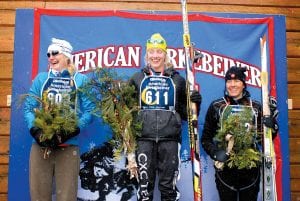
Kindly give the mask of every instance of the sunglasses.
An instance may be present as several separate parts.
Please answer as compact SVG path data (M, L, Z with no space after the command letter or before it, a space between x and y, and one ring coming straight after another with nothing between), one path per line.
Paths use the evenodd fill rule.
M61 53L60 51L50 51L52 52L48 52L47 55L48 59L50 56L55 56Z
M164 44L165 41L161 39L149 39L148 38L147 43L154 44Z

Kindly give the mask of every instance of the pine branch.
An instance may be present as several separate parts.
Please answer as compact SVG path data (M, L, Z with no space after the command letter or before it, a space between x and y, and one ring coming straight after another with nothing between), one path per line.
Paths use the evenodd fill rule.
M141 123L137 122L138 104L135 88L127 83L114 72L107 68L100 68L95 70L89 83L87 83L82 92L88 96L95 103L96 107L94 113L98 116L102 117L103 121L110 126L113 132L113 140L111 140L111 144L115 147L114 152L114 156L117 160L122 155L123 151L127 157L128 165L126 166L130 173L131 177L137 177L137 165L135 160L136 138L141 130Z
M51 101L47 98L46 92L44 92L43 98L38 97L30 94L24 94L20 97L22 102L29 98L34 98L26 101L36 101L41 104L39 108L34 108L35 115L34 126L40 128L42 131L41 141L44 141L48 139L52 139L54 135L58 134L62 134L66 135L75 131L78 123L77 117L75 111L71 108L74 104L69 101L69 95L63 96L61 103L56 104Z
M257 166L261 161L261 155L260 151L256 149L256 140L257 136L256 129L252 124L253 117L251 108L245 108L244 111L238 113L232 114L228 114L232 111L224 111L224 117L229 117L224 120L220 119L219 125L220 127L217 132L215 139L219 148L225 150L227 149L227 143L228 143L225 139L227 134L233 135L234 140L234 144L233 148L230 153L230 159L224 164L231 168L235 167L239 169L245 168L250 169Z
M117 159L120 156L122 152L129 153L134 153L136 146L136 137L141 129L141 125L136 120L138 109L138 101L136 97L136 92L133 85L131 86L120 77L118 75L115 71L107 68L99 68L94 71L91 80L84 88L83 92L92 99L96 106L94 113L102 117L104 122L108 124L111 128L113 132L113 145L116 149L114 154Z

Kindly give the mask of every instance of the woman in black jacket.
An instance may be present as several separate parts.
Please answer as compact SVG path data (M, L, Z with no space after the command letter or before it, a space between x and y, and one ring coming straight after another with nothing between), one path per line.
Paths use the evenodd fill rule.
M187 99L185 79L176 71L169 64L167 53L167 44L164 38L158 33L152 35L146 44L146 54L145 58L147 66L140 72L134 74L130 81L131 84L134 85L138 95L141 108L139 115L142 125L141 135L137 138L137 145L136 160L138 164L139 174L139 186L137 194L138 200L153 200L153 195L156 173L158 170L159 186L162 201L174 201L179 199L180 194L176 187L176 183L179 177L179 157L181 138L181 121L187 119L186 100ZM194 91L191 96L191 101L196 102L200 107L201 99L199 92Z
M203 131L201 138L201 143L204 149L207 153L215 162L215 180L220 199L222 201L256 201L259 192L260 178L261 156L259 150L258 144L260 140L259 132L262 133L262 121L268 127L273 128L273 134L276 135L278 128L275 116L267 117L262 118L262 111L261 104L257 101L251 99L250 94L247 90L245 81L246 77L244 73L247 69L238 67L232 67L226 73L225 80L226 89L223 97L212 102L209 107L206 116ZM231 127L231 130L227 130L222 139L221 134L226 128L230 128L228 121L237 114L246 116L246 111L249 111L249 115L248 122L243 122L236 126ZM233 157L237 155L237 152L251 150L252 158L248 157L238 161L238 159ZM238 139L234 135L240 135L241 142L241 146L237 148L238 144ZM234 129L239 129L240 133L236 134ZM276 109L276 105L271 106Z

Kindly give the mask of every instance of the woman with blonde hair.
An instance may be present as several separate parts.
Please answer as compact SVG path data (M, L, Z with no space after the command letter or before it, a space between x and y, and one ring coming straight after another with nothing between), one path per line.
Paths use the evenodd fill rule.
M84 85L88 80L86 76L77 72L72 62L72 46L68 41L52 38L52 42L48 48L47 53L49 68L49 72L40 72L35 78L29 91L29 95L25 102L24 115L28 128L33 139L30 155L30 192L31 200L35 200L52 201L52 189L54 180L55 182L56 201L72 201L77 200L78 177L80 160L79 155L78 140L78 136L83 129L92 121L92 114L93 106L92 102L77 89ZM68 125L67 128L58 128L53 125L38 124L37 114L43 114L38 111L43 111L45 115L50 115L53 119L59 116L65 121L75 121L74 125ZM58 115L47 111L52 107L52 110L57 105L63 104L65 100L70 108L60 112ZM66 112L70 112L70 114L74 114L74 118L65 116ZM49 120L45 120L45 124L49 124Z
M181 138L182 120L187 120L186 100L187 102L186 84L185 79L169 64L167 53L167 44L165 40L159 33L154 33L146 43L146 56L145 54L146 67L132 76L130 83L135 86L139 99L141 109L139 116L142 126L141 133L137 140L137 146L136 157L139 173L138 179L139 181L137 194L138 200L153 200L153 195L156 173L158 171L158 187L160 191L162 201L173 200L178 200L180 196L178 189L176 187L176 183L180 176L180 156L179 158ZM201 100L201 95L196 90L191 96L191 100L200 106Z

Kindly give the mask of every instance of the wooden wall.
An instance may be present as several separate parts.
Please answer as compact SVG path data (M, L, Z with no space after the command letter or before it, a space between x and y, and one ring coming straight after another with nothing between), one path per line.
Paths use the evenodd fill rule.
M9 147L10 131L10 107L7 103L11 92L13 69L14 37L15 15L16 8L32 8L37 7L41 8L62 9L86 9L145 10L156 10L181 11L180 0L113 0L109 1L97 0L89 0L85 1L73 0L50 1L46 0L36 1L6 1L0 0L0 201L7 200L8 184ZM189 11L209 12L231 12L250 13L273 14L281 14L286 16L287 54L288 82L288 97L291 101L289 113L290 165L291 183L290 181L291 193L291 201L300 201L300 98L300 4L300 0L204 0L188 0L188 7Z

